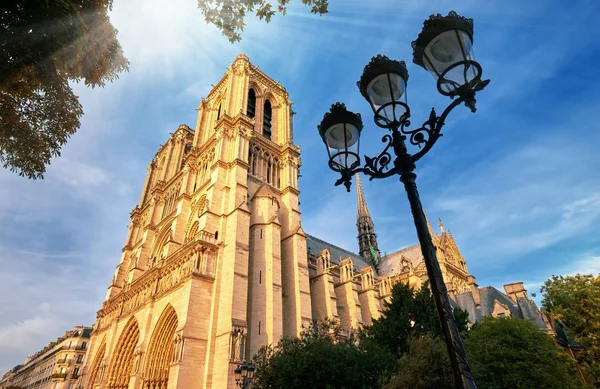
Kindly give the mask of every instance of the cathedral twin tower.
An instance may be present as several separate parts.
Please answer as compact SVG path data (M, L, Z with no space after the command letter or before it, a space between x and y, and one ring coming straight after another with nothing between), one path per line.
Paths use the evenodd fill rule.
M348 330L370 322L381 313L381 301L388 295L392 282L404 281L417 286L424 279L417 260L401 255L381 262L373 227L359 183L359 256L306 234L300 224L298 177L300 149L293 144L291 102L285 89L251 64L245 55L239 55L221 80L200 104L197 123L193 130L182 124L158 151L150 164L139 203L131 213L131 222L122 255L95 322L84 374L86 388L235 388L233 370L242 359L249 359L262 346L275 343L283 336L298 336L302 327L317 319L335 318ZM467 280L466 267L456 264L460 281ZM375 270L380 266L391 276L378 276Z

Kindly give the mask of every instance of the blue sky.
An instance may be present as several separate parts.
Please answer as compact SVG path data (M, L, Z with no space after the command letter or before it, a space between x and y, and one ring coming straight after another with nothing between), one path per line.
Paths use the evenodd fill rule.
M0 268L0 370L4 372L76 324L92 324L124 245L130 211L137 203L148 164L157 149L182 122L194 127L198 102L220 78L237 54L244 51L253 63L287 88L297 113L294 124L295 141L302 147L301 210L305 231L356 252L356 195L333 185L336 175L326 167L327 157L315 127L332 102L344 101L350 109L362 113L365 122L360 151L374 156L381 148L382 130L372 124L369 108L354 85L371 56L380 53L407 61L409 73L408 96L415 124L422 122L433 105L441 111L450 101L436 92L433 78L411 62L410 44L429 15L453 10L475 19L475 54L491 83L478 97L477 114L458 108L447 121L445 135L417 167L418 185L429 219L435 224L439 216L450 229L480 286L523 281L531 293L552 274L600 273L600 123L597 116L600 111L600 25L593 20L600 10L597 0L499 1L331 0L330 14L321 18L310 14L295 0L287 16L275 16L270 25L249 18L242 43L231 45L213 27L205 24L194 0L171 0L167 9L160 0L116 0L111 17L131 66L130 72L101 90L75 85L85 111L82 126L50 167L44 181L30 181L0 170ZM362 181L382 251L390 252L417 242L403 188L393 177L382 181Z

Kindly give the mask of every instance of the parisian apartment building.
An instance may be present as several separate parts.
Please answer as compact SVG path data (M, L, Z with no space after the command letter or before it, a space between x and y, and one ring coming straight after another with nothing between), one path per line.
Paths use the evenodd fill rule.
M80 387L79 380L82 372L85 354L90 340L91 327L76 326L26 359L23 363L16 366L6 373L0 380L0 389L14 388L33 389L76 389Z

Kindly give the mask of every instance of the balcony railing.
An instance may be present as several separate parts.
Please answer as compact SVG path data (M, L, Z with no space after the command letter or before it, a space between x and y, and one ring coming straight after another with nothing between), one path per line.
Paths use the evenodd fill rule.
M87 349L87 345L83 346L79 345L73 345L69 346L64 346L60 349L65 350L69 350L86 351Z
M68 373L55 373L51 375L52 380L53 379L65 379L67 374Z

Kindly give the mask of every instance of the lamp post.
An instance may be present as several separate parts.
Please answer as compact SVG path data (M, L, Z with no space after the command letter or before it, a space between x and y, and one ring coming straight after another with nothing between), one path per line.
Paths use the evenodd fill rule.
M243 363L237 367L234 371L236 384L240 389L249 389L253 379L255 369L255 365L253 363L247 364L244 360Z
M413 62L429 71L437 81L437 90L443 95L448 96L453 100L439 116L433 108L428 118L420 128L410 129L410 111L407 101L407 91L408 71L404 62L392 60L382 55L373 57L357 83L360 92L369 103L373 111L375 125L390 131L381 138L385 146L379 155L372 158L365 156L365 163L361 168L360 153L360 137L363 127L361 115L348 111L343 103L334 103L317 128L325 144L329 157L329 167L342 175L334 185L344 184L349 192L353 174L361 172L368 176L370 180L399 175L407 194L432 290L444 337L450 357L455 387L474 389L476 385L468 364L463 344L453 313L446 287L443 278L416 185L415 163L427 153L442 135L441 130L450 112L462 103L475 113L475 94L486 86L490 80L481 80L482 68L474 59L472 47L473 39L473 21L451 11L447 16L433 15L424 22L423 30L412 44L413 50ZM407 145L416 149L414 153L410 153Z

